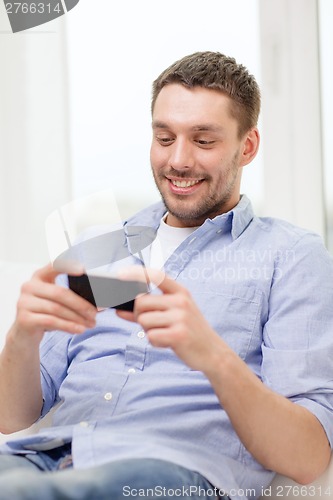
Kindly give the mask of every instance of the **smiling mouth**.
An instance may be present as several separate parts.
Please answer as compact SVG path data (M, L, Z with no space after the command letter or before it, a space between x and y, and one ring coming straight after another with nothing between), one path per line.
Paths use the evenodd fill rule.
M189 181L183 180L177 180L169 179L172 184L177 187L184 188L192 187L193 186L203 181L201 180L187 180Z

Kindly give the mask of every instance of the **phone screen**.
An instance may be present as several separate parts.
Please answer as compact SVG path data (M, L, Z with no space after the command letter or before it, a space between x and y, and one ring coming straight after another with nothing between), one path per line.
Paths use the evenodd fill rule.
M84 274L80 276L68 276L69 284L69 288L82 297L97 307L108 308L113 308L122 310L133 311L135 298L139 294L148 293L149 289L147 283L136 281L127 281L105 276Z

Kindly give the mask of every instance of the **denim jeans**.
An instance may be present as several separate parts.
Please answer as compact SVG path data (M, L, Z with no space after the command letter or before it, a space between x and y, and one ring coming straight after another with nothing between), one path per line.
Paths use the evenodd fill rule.
M120 460L96 467L85 469L73 469L71 462L70 445L66 445L58 449L25 456L0 455L0 500L57 500L64 499L91 500L123 500L137 498L159 499L172 497L195 500L215 500L220 493L203 477L199 474L172 463L158 459L134 459ZM219 496L225 499L229 497Z

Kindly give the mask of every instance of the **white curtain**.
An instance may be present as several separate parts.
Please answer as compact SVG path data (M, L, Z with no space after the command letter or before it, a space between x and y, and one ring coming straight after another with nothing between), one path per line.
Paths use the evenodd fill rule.
M325 233L322 142L318 15L318 0L260 0L260 21L263 110L265 210L266 214L286 219L296 224L315 231L324 237Z

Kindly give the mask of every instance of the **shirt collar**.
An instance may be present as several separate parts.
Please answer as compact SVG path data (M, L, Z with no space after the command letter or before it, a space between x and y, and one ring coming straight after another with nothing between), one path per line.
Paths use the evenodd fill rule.
M212 219L207 219L204 224L209 223L214 225L214 229L218 228L219 232L230 232L233 240L237 239L247 227L252 220L254 216L252 205L248 197L245 194L241 195L239 203L231 210ZM145 226L154 230L157 231L161 219L167 210L163 202L161 201L146 208L127 220L124 224L125 226Z
M243 232L247 227L252 220L254 216L252 205L249 199L246 195L241 195L239 203L232 209L228 212L217 216L210 221L222 232L230 232L233 240L237 239Z

